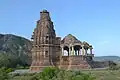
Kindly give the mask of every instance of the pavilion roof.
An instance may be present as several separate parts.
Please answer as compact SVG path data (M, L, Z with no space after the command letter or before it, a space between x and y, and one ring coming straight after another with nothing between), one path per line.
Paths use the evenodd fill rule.
M61 42L63 43L61 44L70 44L73 43L71 44L78 43L82 44L82 42L76 38L76 37L71 34L67 34L69 35L65 36Z

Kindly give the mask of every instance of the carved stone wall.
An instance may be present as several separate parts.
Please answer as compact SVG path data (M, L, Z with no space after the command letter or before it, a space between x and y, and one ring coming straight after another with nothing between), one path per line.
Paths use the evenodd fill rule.
M52 60L55 60L58 53L59 55L60 53L60 44L61 38L56 37L55 31L54 29L53 22L52 22L50 17L49 12L46 11L48 10L42 10L44 11L40 12L40 20L37 21L37 25L35 29L34 30L32 37L33 42L32 55L32 61L31 68L30 66L31 71L37 71L42 69L45 68L43 67L54 66L54 61Z

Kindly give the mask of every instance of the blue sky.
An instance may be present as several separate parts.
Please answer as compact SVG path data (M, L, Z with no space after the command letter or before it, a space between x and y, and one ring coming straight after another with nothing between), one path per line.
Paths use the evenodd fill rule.
M62 38L66 35L70 33L76 36L79 40L83 41L87 41L89 43L93 45L94 49L93 51L96 56L116 55L120 56L120 30L120 0L0 0L0 33L7 33L19 35L28 38L30 38L32 34L33 30L36 26L36 22L40 17L40 16L39 12L44 9L46 9L50 12L52 20L54 23L55 28L56 32L57 35L62 37Z

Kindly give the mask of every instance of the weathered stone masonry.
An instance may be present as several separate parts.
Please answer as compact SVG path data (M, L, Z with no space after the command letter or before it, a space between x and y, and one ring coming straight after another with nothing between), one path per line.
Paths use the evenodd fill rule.
M44 11L40 12L40 20L37 21L37 25L35 29L34 30L32 37L32 45L33 43L32 50L32 63L30 67L30 70L33 71L37 71L41 70L46 67L50 66L54 66L65 69L86 69L90 68L90 64L87 62L91 62L94 55L92 52L92 45L90 45L86 42L85 41L83 42L80 41L70 34L68 34L62 41L60 37L56 37L56 34L54 28L53 22L51 20L49 12L46 10L42 10ZM89 53L88 51L89 49Z

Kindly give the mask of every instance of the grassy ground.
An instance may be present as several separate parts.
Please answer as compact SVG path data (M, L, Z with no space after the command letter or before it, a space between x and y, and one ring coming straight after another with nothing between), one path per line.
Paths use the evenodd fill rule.
M120 80L120 70L111 71L109 70L85 70L81 72L88 74L89 73L96 77L96 80ZM16 76L11 80L31 80L32 76L28 75L23 75L25 76Z
M9 80L32 80L32 76L16 76L12 79ZM33 78L33 80L34 80L34 79Z
M82 71L85 73L90 73L97 78L95 79L97 80L120 80L120 70L111 71L109 70L88 70L86 71Z

